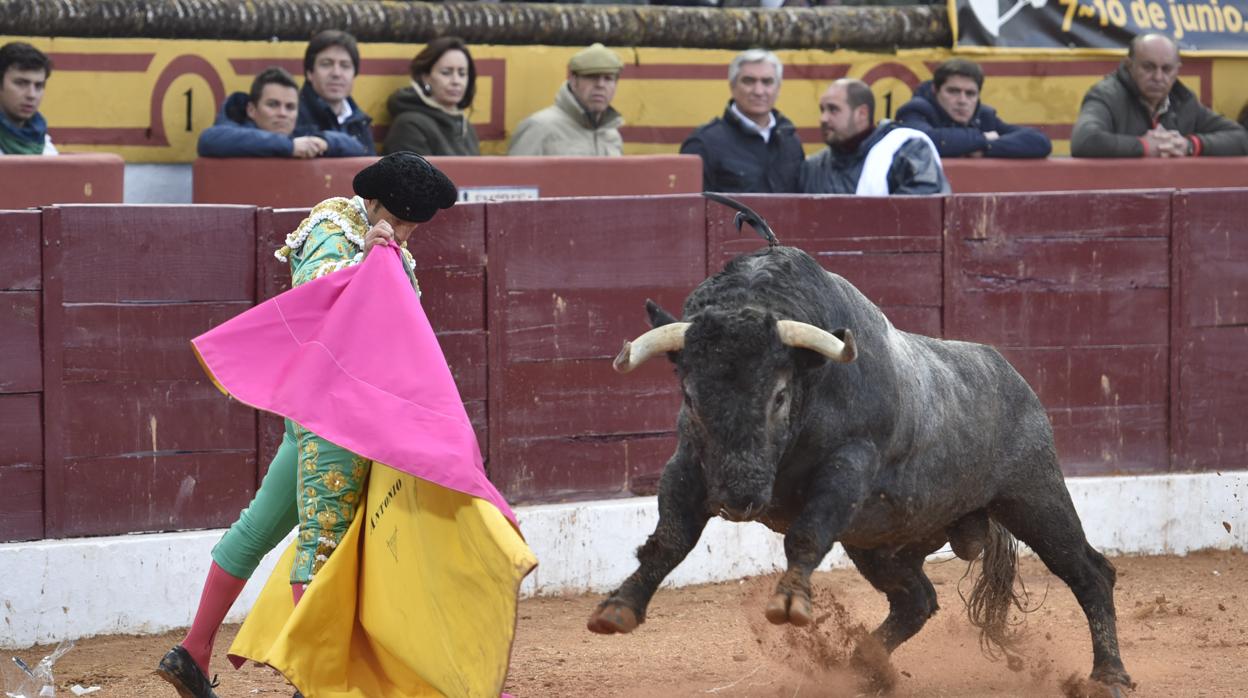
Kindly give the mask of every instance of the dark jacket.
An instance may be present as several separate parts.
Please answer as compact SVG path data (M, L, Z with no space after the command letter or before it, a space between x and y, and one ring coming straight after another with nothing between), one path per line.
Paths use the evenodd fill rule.
M723 115L695 130L682 144L680 150L681 154L697 154L703 159L703 190L718 192L789 193L798 192L798 173L805 155L792 122L774 109L776 123L769 140L765 142L759 134L748 130L732 112L730 102Z
M346 98L352 112L345 123L339 124L337 116L326 102L315 91L306 80L300 92L299 111L294 136L319 135L323 132L332 132L345 133L357 142L352 152L344 153L349 156L363 156L376 154L371 128L372 118L362 111L351 97Z
M213 125L201 133L198 142L198 155L205 157L291 157L293 150L293 137L260 129L246 114L248 94L236 91L227 98ZM318 136L326 140L328 148L324 156L339 157L358 154L359 144L347 134L333 131L304 134Z
M930 137L942 157L962 157L981 151L985 157L1012 158L1043 158L1050 154L1052 147L1049 138L1035 129L1011 125L1001 120L993 108L980 102L967 125L960 125L939 105L933 83L928 81L921 84L914 93L914 97L897 111L896 118L902 125L922 131ZM991 131L998 132L999 139L989 141L984 134Z
M411 151L424 156L475 156L480 154L478 137L466 114L451 114L427 103L413 86L409 86L396 91L388 98L387 107L393 119L383 145L383 154L401 151Z
M800 193L854 194L868 153L887 133L900 126L895 122L886 121L880 123L871 135L852 152L842 153L831 147L819 152L802 163L800 177ZM937 158L925 141L917 136L902 145L895 154L887 176L889 192L895 195L917 195L950 193L950 187Z
M1195 95L1178 80L1174 84L1169 95L1170 105L1155 123L1125 65L1091 87L1085 95L1072 133L1071 152L1074 157L1141 157L1147 153L1140 138L1157 125L1176 131L1192 140L1195 154L1222 156L1248 155L1248 132L1231 120L1216 113L1201 104Z

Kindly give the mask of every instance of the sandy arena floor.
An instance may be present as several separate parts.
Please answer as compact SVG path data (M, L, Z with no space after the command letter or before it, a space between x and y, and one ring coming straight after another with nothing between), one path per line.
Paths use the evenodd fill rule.
M599 637L586 631L583 624L600 596L531 599L521 602L518 632L507 690L519 697L542 696L759 696L768 698L863 695L854 677L845 667L849 638L860 625L871 629L885 616L886 601L851 569L815 576L816 614L828 616L812 631L772 627L761 613L774 581L771 577L658 592L647 623L630 636ZM1116 596L1123 658L1138 686L1132 697L1248 696L1248 556L1239 551L1217 551L1184 557L1131 557L1113 560L1120 573ZM966 564L959 561L927 565L943 608L918 635L893 654L899 680L894 695L934 697L1082 695L1068 677L1084 678L1092 666L1087 625L1069 590L1032 558L1023 563L1024 582L1043 606L1026 618L1025 665L1017 672L983 657L956 590ZM71 684L103 687L92 696L139 698L175 695L151 670L165 651L182 636L175 633L152 637L111 636L83 640L57 664L58 696L70 695ZM213 666L221 673L218 694L224 698L240 696L289 696L292 691L274 671L253 665L234 672L222 656L238 627L223 628ZM33 665L50 648L40 647L16 653Z

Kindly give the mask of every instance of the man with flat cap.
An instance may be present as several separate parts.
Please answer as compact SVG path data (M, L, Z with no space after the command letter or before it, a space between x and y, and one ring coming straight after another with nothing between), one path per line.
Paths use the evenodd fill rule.
M372 463L286 419L284 437L253 500L211 551L212 560L194 619L185 638L162 658L155 673L175 687L181 697L215 698L209 664L217 629L263 557L297 527L296 552L290 575L293 600L297 605L307 585L333 552L352 521ZM416 153L400 152L388 155L358 173L353 180L354 198L336 197L320 202L285 240L285 245L275 253L279 260L290 263L293 287L360 263L375 246L398 244L407 276L418 293L419 287L414 272L415 260L405 247L415 228L456 203L458 190L446 175ZM325 376L291 375L285 379L292 383L321 381ZM402 357L380 355L379 359L402 365Z
M568 79L557 91L554 105L530 115L516 127L507 154L523 156L621 156L623 144L619 129L623 122L619 113L611 107L623 62L615 53L598 42L575 54L568 63Z

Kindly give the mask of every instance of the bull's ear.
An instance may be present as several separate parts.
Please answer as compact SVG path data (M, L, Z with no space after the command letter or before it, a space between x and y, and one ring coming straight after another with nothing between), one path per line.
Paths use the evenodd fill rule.
M652 327L658 327L676 322L678 319L663 309L651 299L646 299L646 309Z

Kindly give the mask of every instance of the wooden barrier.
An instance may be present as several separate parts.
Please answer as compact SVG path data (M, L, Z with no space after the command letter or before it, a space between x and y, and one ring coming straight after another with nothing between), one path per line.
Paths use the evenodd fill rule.
M782 241L809 250L826 267L847 277L904 329L997 345L1036 389L1052 420L1064 472L1074 475L1242 468L1248 447L1248 400L1239 388L1248 329L1248 190L1161 191L895 198L752 196L743 199L769 219ZM224 399L206 379L188 347L189 338L288 287L289 270L271 255L307 211L233 206L57 206L38 211L0 212L0 240L10 257L0 274L0 451L0 541L228 525L247 501L280 438L280 422ZM643 303L649 297L678 314L689 291L732 256L766 244L751 230L736 231L730 210L692 195L463 204L420 228L412 244L427 310L474 422L494 481L515 504L651 493L673 446L679 390L666 361L654 361L623 377L609 367L620 345L648 328Z
M43 380L40 345L42 333L41 295L41 218L37 211L0 211L0 249L5 249L5 262L0 267L0 364L0 491L3 495L0 511L0 541L43 538L44 460L43 456L41 403Z
M1178 192L1174 201L1173 289L1171 326L1171 420L1174 455L1171 468L1178 470L1214 470L1242 468L1248 449L1248 395L1243 388L1244 376L1248 373L1248 223L1248 190Z
M45 536L60 537L228 525L254 493L256 437L254 410L223 398L198 365L188 340L253 305L255 297L255 211L250 207L65 206L43 211L43 263Z
M1165 471L1168 467L1167 402L1169 388L1168 343L1170 192L1107 193L1014 195L972 195L951 197L946 211L945 300L945 336L996 345L1034 388L1049 412L1063 469L1068 475Z
M124 162L120 155L97 153L93 154L72 154L53 156L26 156L6 155L0 158L0 209L17 209L57 204L84 203L122 203L124 190Z
M648 297L673 310L705 275L705 208L701 196L649 197L643 207L632 198L518 202L487 205L490 362L489 382L491 478L505 495L518 502L627 494L635 481L651 482L674 450L673 417L679 404L679 391L665 362L655 361L625 376L614 373L610 364L623 342L649 329L643 305Z
M702 184L701 159L693 155L656 155L613 158L577 157L430 157L462 190L493 187L535 188L541 198L583 196L636 196L700 192ZM249 204L276 207L309 207L326 198L350 192L353 176L377 158L324 158L309 160L270 158L244 158L232 159L198 158L193 165L193 202L201 203Z
M945 158L942 163L954 194L969 193L1077 191L1141 189L1248 187L1248 157L1152 158L1108 159L1053 157L1055 158L1018 160L971 158Z

